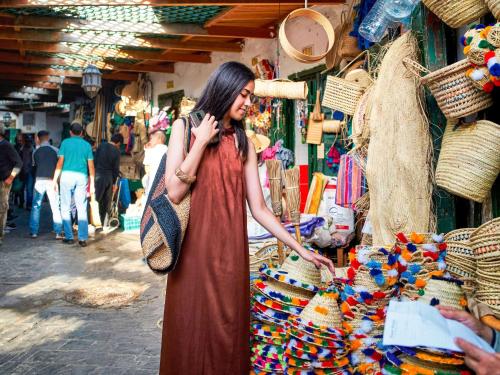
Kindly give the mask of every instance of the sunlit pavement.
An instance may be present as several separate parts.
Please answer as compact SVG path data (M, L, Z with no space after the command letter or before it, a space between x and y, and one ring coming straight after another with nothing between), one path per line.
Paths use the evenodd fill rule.
M27 228L28 212L17 210L18 217L15 221L19 228L5 236L4 244L0 249L0 374L158 374L161 332L158 326L163 310L165 279L155 275L143 264L137 235L116 232L106 235L99 235L89 240L86 249L76 245L66 245L55 239L45 218L50 217L49 207L43 207L41 233L37 239L31 239ZM93 307L86 307L82 304L90 303Z

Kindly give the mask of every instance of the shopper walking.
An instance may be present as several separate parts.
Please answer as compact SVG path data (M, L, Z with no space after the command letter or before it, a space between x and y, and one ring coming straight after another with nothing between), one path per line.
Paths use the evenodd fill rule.
M105 220L106 214L110 211L112 196L115 192L117 188L115 184L120 172L120 147L123 142L123 136L120 134L114 134L111 138L110 142L104 142L98 147L95 156L95 163L96 179L95 183L96 199L99 204L99 211L101 222L106 226Z
M167 153L166 137L163 131L157 130L150 135L150 141L144 146L145 154L143 162L145 169L146 174L143 179L143 184L145 191L146 199L152 186L156 173L161 161L163 156Z
M174 123L168 149L165 181L170 200L178 204L191 189L191 208L189 222L176 268L168 276L161 352L160 375L192 374L217 375L248 375L250 370L249 328L250 324L249 267L245 204L247 200L255 219L268 230L305 259L312 262L318 267L325 264L333 273L333 263L328 259L305 249L284 229L265 204L258 176L256 151L245 135L243 119L248 108L252 103L254 87L254 75L250 69L238 62L229 62L220 66L211 76L194 110L202 110L207 114L198 128L192 128L191 150L186 157L183 150L184 136L184 121L178 120ZM209 143L215 136L216 144ZM196 177L196 183L190 184Z
M10 144L5 138L5 132L2 126L0 129L0 247L3 242L4 231L7 220L9 205L9 195L12 183L17 174L19 173L22 167L22 161L19 155L16 151L13 145Z
M38 237L40 218L40 212L44 196L47 195L52 213L53 225L53 229L56 234L56 239L62 239L62 220L60 208L60 201L59 194L55 189L53 183L53 178L58 160L58 149L50 145L49 140L49 132L45 131L40 131L37 135L37 141L38 147L33 154L33 161L35 173L34 195L32 209L30 217L30 236L34 238Z
M34 178L33 173L33 161L32 157L33 151L33 147L31 139L25 134L19 133L16 138L16 149L20 156L23 163L19 176L23 184L23 186L19 193L19 208L26 208L27 210L31 210L33 195Z
M92 149L89 143L82 139L83 127L77 123L72 123L70 130L71 137L63 141L59 150L58 156L59 156L53 179L54 187L58 188L57 182L60 176L60 186L61 212L65 239L62 241L67 244L73 244L74 242L71 221L71 199L74 198L78 217L78 241L81 247L87 246L88 232L87 201L87 186L90 178L90 192L92 195L95 191L95 173Z

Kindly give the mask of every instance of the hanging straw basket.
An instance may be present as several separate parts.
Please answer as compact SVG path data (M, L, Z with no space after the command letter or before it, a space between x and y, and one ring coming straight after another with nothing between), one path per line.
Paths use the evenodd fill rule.
M414 74L420 79L420 83L427 86L435 98L443 114L449 119L457 119L472 114L489 107L494 103L490 95L476 88L472 82L465 74L467 70L471 68L469 61L465 59L431 73L429 70L411 59L406 58L402 61L406 68ZM424 73L424 78L420 75Z
M255 86L254 95L261 97L269 97L291 99L295 99L306 100L308 93L308 89L307 82L303 81L294 82L289 80L276 79L274 80L267 80L255 79Z
M423 3L438 17L449 26L453 28L458 28L478 19L487 13L488 13L488 8L486 5L484 0L422 0ZM494 1L489 1L493 3Z
M500 1L498 0L485 0L486 4L489 8L491 12L494 16L496 20L499 20L500 18Z
M337 110L349 115L353 115L355 111L358 102L364 92L364 88L360 85L356 83L348 81L342 78L328 75L323 98L322 106L332 109Z
M455 122L449 122L446 128L436 171L436 184L453 194L482 203L488 195L500 171L500 125L484 120L471 125L460 125L455 129Z

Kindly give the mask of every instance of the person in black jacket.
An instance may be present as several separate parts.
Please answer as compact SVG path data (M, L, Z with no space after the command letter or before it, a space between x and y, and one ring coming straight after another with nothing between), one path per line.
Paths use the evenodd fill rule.
M106 226L105 219L106 215L109 211L111 206L112 196L116 189L115 183L119 175L120 157L120 147L123 142L123 136L120 134L113 134L109 143L106 142L101 144L98 148L95 155L96 181L95 180L96 199L99 204L99 212L102 224Z
M47 194L53 217L53 228L56 235L56 239L62 239L62 220L60 208L60 198L58 192L56 191L52 180L58 160L58 149L49 144L49 132L42 130L37 135L39 146L33 153L33 163L35 170L36 180L34 186L34 195L32 209L30 219L30 236L35 239L38 235L40 216L40 212L44 196Z
M4 129L0 127L0 246L2 245L5 225L7 220L9 205L9 195L12 183L17 174L19 173L22 167L22 161L15 149L5 138L5 133Z

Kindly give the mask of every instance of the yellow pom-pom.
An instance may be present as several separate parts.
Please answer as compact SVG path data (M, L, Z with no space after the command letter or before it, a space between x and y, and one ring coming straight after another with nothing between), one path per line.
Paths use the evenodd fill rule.
M425 238L423 235L420 235L415 232L412 232L410 236L410 240L415 244L422 244L424 242Z
M464 307L468 306L467 305L467 301L466 298L462 298L461 300L460 298L460 305Z
M463 52L465 55L469 55L468 54L470 51L471 47L470 45L465 47L464 48Z
M315 309L315 311L323 315L327 315L328 313L328 309L324 307L320 306L316 306Z

